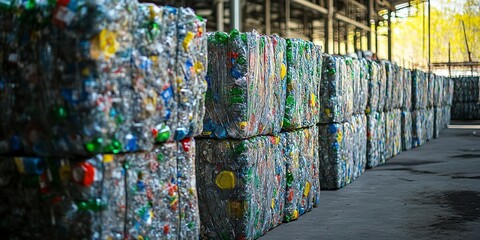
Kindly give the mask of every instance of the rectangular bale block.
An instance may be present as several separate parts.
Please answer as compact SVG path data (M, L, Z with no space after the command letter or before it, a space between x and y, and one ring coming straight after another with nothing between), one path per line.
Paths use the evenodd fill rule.
M320 89L322 62L322 55L320 47L316 46L311 42L300 39L287 39L287 86L285 108L285 114L283 122L283 130L291 130L300 128L313 126L318 123L319 119L320 102Z
M401 120L402 120L401 124L402 132L402 150L406 151L412 148L412 113L409 111L402 111L402 116Z
M425 109L427 106L427 99L428 93L427 95L428 87L428 75L425 73L419 70L414 70L412 73L412 109Z
M385 158L388 159L392 157L397 155L401 150L401 112L398 108L393 110L386 113L386 137L387 135L386 141L386 145Z
M367 77L368 85L368 89L367 106L366 104L365 112L367 115L378 110L379 100L380 95L379 88L379 66L377 62L369 60L365 60L367 63L368 68Z
M367 105L368 97L368 67L366 59L352 59L347 62L347 66L349 70L349 78L353 85L353 114L364 114Z
M427 108L426 113L426 121L425 125L426 133L426 137L427 141L431 141L429 140L433 139L434 133L434 126L435 122L434 113L434 109L432 108Z
M350 117L353 113L353 83L350 78L351 76L348 74L350 71L346 63L348 59L340 57L323 54L323 65L322 67L323 71L320 95L320 123L339 123L344 121Z
M109 154L97 155L93 157L72 159L23 157L2 159L2 178L15 179L16 184L1 187L4 193L2 197L6 204L1 210L9 213L13 221L2 222L1 228L23 237L39 237L46 234L55 238L94 239L155 238L198 238L200 229L195 182L195 173L184 165L194 160L194 148L186 149L181 144L194 145L193 139L185 139L182 143L174 142L163 144L148 152L113 155ZM32 219L31 225L17 224L15 219Z
M169 140L179 140L199 133L199 120L203 118L203 98L206 87L205 80L206 58L205 21L197 19L191 9L164 7L123 0L107 1L103 0L93 2L87 6L60 2L53 6L41 2L31 9L16 16L16 28L7 45L18 45L12 65L27 66L28 70L18 76L6 79L11 99L6 108L12 129L0 128L0 144L10 146L5 151L19 151L38 156L83 156L101 153L119 153L151 150L155 143L162 143ZM41 13L45 20L44 24L37 24L19 19ZM41 53L30 57L32 51ZM176 29L185 29L186 34Z
M414 148L418 147L422 145L426 142L426 131L425 126L426 120L425 122L426 114L426 110L422 109L420 110L414 110L412 113L412 142L412 148Z
M201 222L201 238L216 239L222 238L233 239L255 239L263 235L270 229L281 223L283 218L285 199L285 166L282 153L282 145L279 137L267 136L261 136L242 140L198 139L196 148L198 159L196 166L197 181Z
M412 71L409 69L404 69L402 75L403 73L403 104L401 108L403 110L411 110L412 106Z
M385 163L386 140L387 138L386 133L386 129L385 114L382 112L373 112L367 115L367 153L366 168L372 168L381 165Z
M366 166L367 142L367 128L365 115L353 115L350 120L344 123L335 123L323 125L319 125L320 151L319 150L320 162L320 184L323 189L338 189L343 187L353 181L364 172Z
M283 152L283 156L286 168L286 184L285 203L284 210L285 214L284 221L287 222L295 220L300 216L309 211L314 207L319 204L320 198L319 162L318 128L315 126L290 132L285 132L281 133L281 137Z
M206 97L206 112L202 136L206 136L223 139L227 137L236 138L248 138L258 135L275 134L280 132L282 125L285 110L286 74L285 40L276 36L269 36L259 35L256 31L241 33L235 30L229 34L221 32L210 33L208 40L209 61L207 78L208 86Z

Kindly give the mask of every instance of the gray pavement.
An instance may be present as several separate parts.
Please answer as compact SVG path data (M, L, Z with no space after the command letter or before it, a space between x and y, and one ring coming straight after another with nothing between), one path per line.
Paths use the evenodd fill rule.
M335 191L322 191L320 206L302 216L296 221L280 225L263 236L260 240L303 239L480 239L480 121L471 121L467 122L457 122L448 129L441 131L440 138L431 140L421 147L403 152L391 159L384 165L367 171L354 182L342 189Z

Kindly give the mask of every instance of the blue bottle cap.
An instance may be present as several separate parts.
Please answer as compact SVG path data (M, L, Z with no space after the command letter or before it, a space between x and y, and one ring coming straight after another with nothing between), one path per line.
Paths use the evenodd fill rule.
M174 139L177 141L179 141L183 139L187 136L188 132L189 131L185 128L181 127L182 128L177 128L175 132Z
M44 160L40 158L33 158L27 157L22 159L23 164L25 173L31 175L40 175L44 172L46 165Z

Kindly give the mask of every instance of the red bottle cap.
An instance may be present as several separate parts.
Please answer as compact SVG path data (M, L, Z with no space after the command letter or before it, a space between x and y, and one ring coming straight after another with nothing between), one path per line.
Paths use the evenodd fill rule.
M79 184L86 187L90 186L93 183L95 175L95 169L93 165L87 162L83 162L75 166L75 167L72 172L74 181Z

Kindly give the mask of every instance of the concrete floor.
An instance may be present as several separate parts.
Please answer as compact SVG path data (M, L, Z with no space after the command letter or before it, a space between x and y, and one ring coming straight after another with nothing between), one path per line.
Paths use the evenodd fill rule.
M431 140L421 147L404 152L389 160L385 165L367 171L354 182L337 191L322 191L320 206L307 213L294 222L283 224L267 233L261 240L302 239L480 239L480 121L456 122L448 129L443 130L438 139Z

